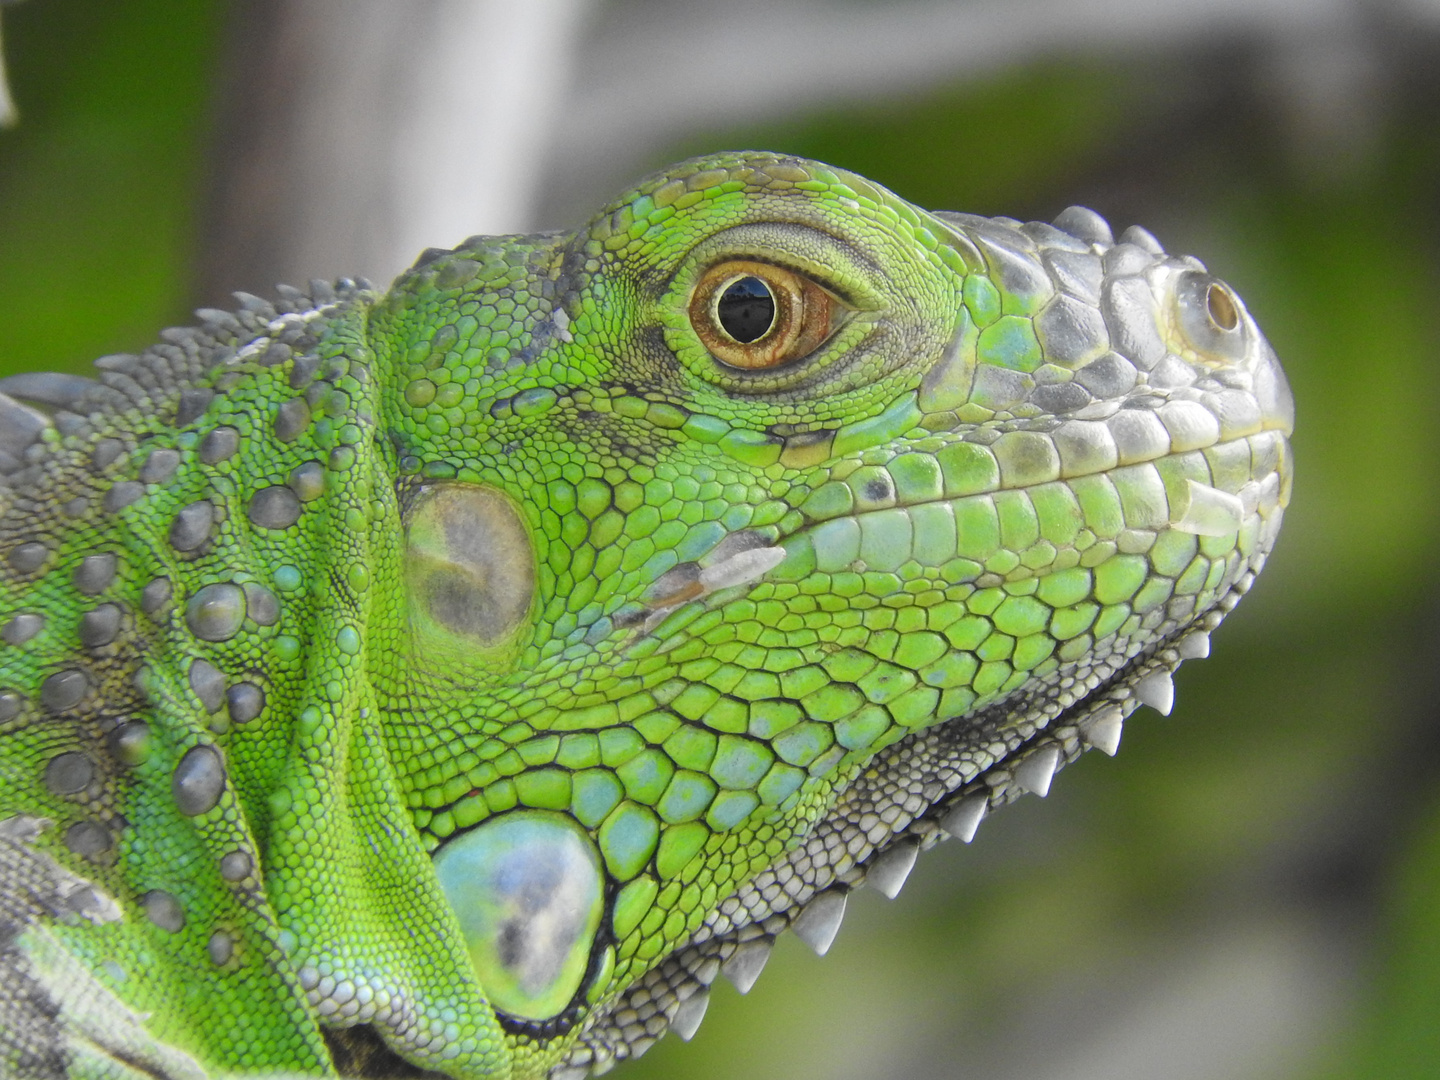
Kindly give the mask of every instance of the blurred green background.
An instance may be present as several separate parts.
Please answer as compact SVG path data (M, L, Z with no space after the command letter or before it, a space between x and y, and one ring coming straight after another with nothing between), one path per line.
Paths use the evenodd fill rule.
M631 174L694 152L747 145L796 152L860 171L925 206L1048 219L1075 201L1152 230L1171 250L1195 253L1238 288L1284 361L1296 396L1298 483L1279 546L1257 588L1216 637L1212 659L1182 669L1174 715L1136 714L1115 761L1091 754L1063 774L1048 800L1026 799L985 824L973 846L949 843L924 857L898 901L860 892L831 955L820 961L787 938L748 998L717 986L704 1027L689 1047L669 1038L620 1074L634 1078L881 1076L1426 1077L1440 1075L1440 732L1437 722L1437 423L1440 35L1383 33L1367 98L1308 110L1272 87L1265 54L1239 36L1168 49L1075 51L948 80L861 106L819 105L757 125L704 127L638 156ZM229 154L224 122L248 88L232 77L234 6L199 0L38 0L5 9L4 45L23 122L0 136L0 372L83 369L94 356L142 347L213 294L223 273L199 273ZM262 293L270 281L223 282Z

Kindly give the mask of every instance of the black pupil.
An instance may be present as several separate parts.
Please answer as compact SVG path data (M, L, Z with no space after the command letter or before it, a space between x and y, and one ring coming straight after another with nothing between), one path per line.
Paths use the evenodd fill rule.
M721 326L728 335L738 343L747 344L760 339L771 329L775 318L775 299L767 282L753 276L736 279L726 287L717 304L716 311Z

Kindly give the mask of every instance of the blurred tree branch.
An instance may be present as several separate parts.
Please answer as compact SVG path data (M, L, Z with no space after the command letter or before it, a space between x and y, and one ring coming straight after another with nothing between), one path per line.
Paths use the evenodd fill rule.
M386 282L426 246L457 243L468 233L516 231L530 219L543 153L591 0L280 0L254 0L239 6L224 86L208 236L202 266L203 293L212 297L257 283L356 273Z
M9 86L4 56L3 27L3 15L0 15L0 128L12 127L18 122L19 114ZM19 0L0 0L0 12L8 4L19 2Z

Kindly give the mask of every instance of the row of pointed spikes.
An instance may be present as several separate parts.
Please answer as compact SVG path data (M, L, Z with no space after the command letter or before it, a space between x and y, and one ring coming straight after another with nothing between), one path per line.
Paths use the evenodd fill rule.
M1077 726L1083 743L1112 757L1118 752L1125 716L1143 704L1168 717L1174 707L1175 691L1172 673L1182 660L1208 658L1210 651L1210 632L1245 589L1239 585L1229 604L1175 641L1173 663L1155 665L1128 684L1129 698L1104 700ZM851 886L831 887L816 894L790 919L788 928L820 957L828 952L842 925ZM896 899L917 862L922 844L907 835L874 854L865 866L864 884L874 887L889 899ZM1046 797L1065 757L1059 744L1052 740L1033 749L1012 768L1012 780L1019 793ZM962 793L939 812L937 822L943 833L971 844L990 808L995 794L981 790ZM773 950L775 937L765 935L739 943L718 969L742 996L755 985ZM680 998L669 1017L669 1029L685 1042L696 1036L710 1001L710 984L703 980L692 985L692 993ZM551 1071L550 1080L579 1080L608 1071L616 1058L564 1065Z

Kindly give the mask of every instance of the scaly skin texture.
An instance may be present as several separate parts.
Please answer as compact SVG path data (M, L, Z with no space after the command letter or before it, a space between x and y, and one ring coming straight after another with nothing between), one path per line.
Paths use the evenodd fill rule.
M23 1077L436 1072L455 1077L573 1077L642 1051L672 1025L689 1035L720 970L746 988L787 926L823 952L851 890L867 879L893 894L921 849L952 833L968 839L986 809L1035 790L1090 744L1113 753L1123 718L1141 702L1169 710L1171 669L1195 655L1262 566L1289 498L1291 399L1276 359L1237 298L1192 259L1167 257L1142 229L1114 241L1098 216L1073 208L1050 225L925 212L858 177L805 160L751 153L696 159L646 181L575 233L477 239L426 254L385 293L348 281L212 312L140 356L102 359L95 381L32 375L0 383L0 944L0 1074ZM731 286L760 280L777 315L734 323Z

